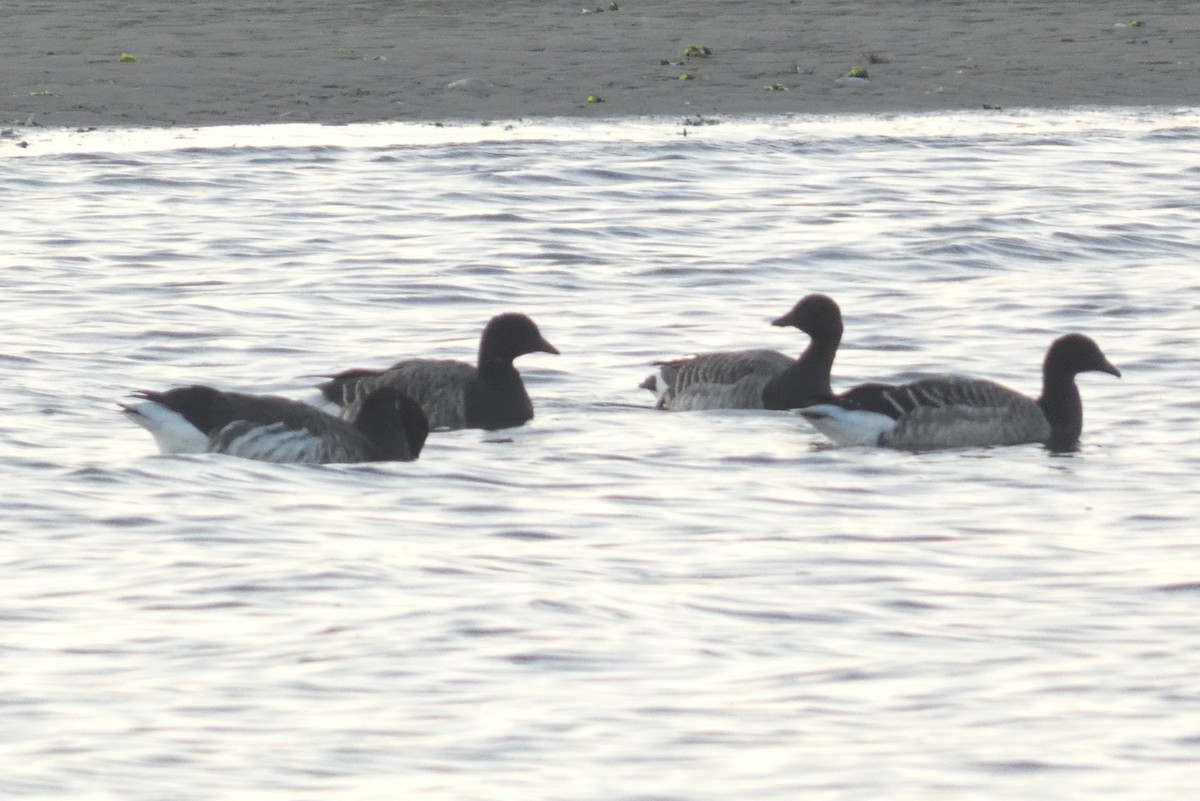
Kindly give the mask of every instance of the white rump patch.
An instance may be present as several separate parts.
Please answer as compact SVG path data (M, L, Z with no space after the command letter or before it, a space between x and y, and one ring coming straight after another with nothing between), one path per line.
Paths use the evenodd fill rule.
M639 387L648 390L654 393L655 397L655 402L657 406L665 406L665 400L669 390L669 386L667 382L664 378L661 369L646 378Z
M208 451L208 438L178 413L156 402L147 400L132 404L122 404L123 413L152 434L162 454L189 454L204 453Z
M835 404L817 404L798 409L797 413L803 417L821 433L837 444L843 446L879 446L880 437L893 429L895 422L891 417L879 413L861 410L849 411Z

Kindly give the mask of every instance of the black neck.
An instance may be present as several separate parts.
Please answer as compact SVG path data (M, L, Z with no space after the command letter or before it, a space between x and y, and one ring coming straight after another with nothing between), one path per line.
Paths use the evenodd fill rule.
M792 369L797 369L801 367L816 379L819 376L822 383L822 394L827 395L831 394L830 379L833 363L835 359L841 338L840 334L834 337L824 338L813 338Z
M763 404L765 409L785 410L799 407L817 398L830 397L832 393L830 378L833 364L840 341L840 336L826 338L814 338L796 362L769 382L763 391Z
M1050 425L1051 433L1047 445L1053 450L1068 450L1076 445L1082 430L1083 412L1081 397L1073 375L1045 372L1043 380L1043 393L1037 402Z
M465 400L466 427L496 429L521 425L534 416L532 404L519 373L510 361L505 363L494 362L488 365L481 363L478 370L478 379L471 382L466 389Z
M481 354L477 367L478 374L487 381L501 381L515 377L519 375L513 364L512 359L493 358L488 360Z

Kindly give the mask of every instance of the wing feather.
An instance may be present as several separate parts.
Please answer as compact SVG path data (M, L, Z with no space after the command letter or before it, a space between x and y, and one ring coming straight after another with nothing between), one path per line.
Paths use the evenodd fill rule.
M881 444L892 447L918 449L950 447L997 446L1046 441L1049 436L1049 424L1035 401L1013 390L991 381L953 376L943 376L919 380L899 388L906 391L889 393L889 401L904 401L905 410L899 417L892 431L883 435Z
M378 373L364 374L347 379L343 388L344 405L342 419L355 420L363 398L376 389L386 386L392 387L411 397L421 408L428 420L430 428L462 428L466 426L466 390L477 378L477 370L470 364L453 360L413 359L400 362Z
M658 363L660 379L655 386L660 395L659 406L674 411L740 408L746 409L763 408L762 391L768 382L794 364L795 360L779 352L765 349L704 353L680 359Z

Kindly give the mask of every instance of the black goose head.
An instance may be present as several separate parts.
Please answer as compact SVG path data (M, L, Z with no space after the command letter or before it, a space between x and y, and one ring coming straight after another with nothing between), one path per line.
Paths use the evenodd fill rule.
M390 461L414 461L420 454L428 433L427 418L417 403L407 395L391 387L382 387L368 394L363 400L354 425L371 443L379 459Z
M1075 449L1082 430L1083 418L1082 400L1074 379L1077 374L1090 371L1104 372L1120 378L1120 371L1111 364L1094 341L1083 334L1068 334L1054 341L1049 348L1043 364L1043 391L1038 403L1052 429L1047 445L1053 451L1069 451Z
M537 326L528 316L518 313L504 313L494 317L489 321L481 335L478 362L480 366L489 365L510 365L515 358L532 352L544 352L558 355L559 351L542 336Z
M1121 372L1108 360L1094 340L1084 334L1072 333L1056 339L1049 348L1043 364L1043 373L1046 378L1057 377L1073 377L1079 373L1091 371L1102 372L1121 378Z
M836 341L840 341L843 331L843 324L839 305L833 300L824 294L810 294L799 300L788 313L772 321L772 325L782 327L791 326L799 329L814 339Z

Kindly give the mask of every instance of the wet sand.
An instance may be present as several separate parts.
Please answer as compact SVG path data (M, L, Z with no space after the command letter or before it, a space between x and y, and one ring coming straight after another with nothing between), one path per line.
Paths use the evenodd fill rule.
M5 13L8 45L0 55L0 120L4 125L162 127L292 122L447 121L582 117L799 114L1107 105L1200 105L1200 2L1031 2L899 0L872 3L825 0L618 0L620 7L567 0L506 0L490 3L437 0L228 4L208 0L131 3L114 0L19 0ZM867 80L846 80L855 67L867 70Z

